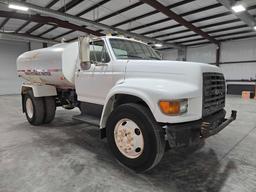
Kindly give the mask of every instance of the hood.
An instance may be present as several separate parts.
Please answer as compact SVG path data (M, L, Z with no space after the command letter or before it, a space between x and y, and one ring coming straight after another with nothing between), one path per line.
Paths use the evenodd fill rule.
M213 65L201 63L193 62L174 61L162 60L130 60L126 63L128 63L127 68L127 72L131 72L152 73L150 72L165 74L182 74L191 73L191 69L193 71L201 71L201 73L208 72L220 72L220 68Z
M126 76L127 78L131 77L132 78L154 78L167 80L169 79L177 81L188 82L193 83L191 82L197 83L201 81L202 75L202 73L209 72L221 73L221 72L220 68L213 65L193 62L174 61L162 60L129 60L127 63Z

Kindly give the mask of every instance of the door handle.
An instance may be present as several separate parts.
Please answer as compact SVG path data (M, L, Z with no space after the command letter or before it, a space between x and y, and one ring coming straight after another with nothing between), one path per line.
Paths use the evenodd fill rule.
M108 66L108 64L106 63L94 63L95 66Z
M77 69L77 72L75 73L77 78L78 76L79 78L79 75L81 71L81 69Z

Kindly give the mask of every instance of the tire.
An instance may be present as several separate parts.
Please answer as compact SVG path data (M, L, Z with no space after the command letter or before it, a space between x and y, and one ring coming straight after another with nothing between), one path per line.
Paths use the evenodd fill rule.
M56 108L56 104L55 97L44 97L44 101L45 113L44 123L47 124L54 120L55 116Z
M37 97L39 98L34 97L32 90L29 90L24 97L24 108L26 116L26 117L28 121L31 125L40 125L44 123L45 110L44 106L44 102L43 98Z
M149 109L141 105L131 103L129 104L124 104L117 107L110 115L107 122L106 130L107 138L110 148L117 159L120 162L131 169L137 172L143 172L147 171L151 169L159 163L162 158L165 151L165 146L166 144L164 135L164 131L157 123L154 118ZM130 141L129 135L132 135L132 148L128 147L129 152L127 153L126 144L123 145L121 141ZM127 139L119 139L124 135L120 133L124 130L135 130L124 134L127 135ZM133 129L134 126L139 128ZM141 142L141 138L143 138L143 142ZM122 125L124 128L123 130Z

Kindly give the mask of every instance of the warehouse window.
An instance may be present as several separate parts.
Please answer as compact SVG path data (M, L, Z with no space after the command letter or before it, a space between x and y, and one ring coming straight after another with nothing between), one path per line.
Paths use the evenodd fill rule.
M108 54L104 41L100 40L101 41L94 41L90 43L90 59L92 62L103 63L108 63L110 60L109 54Z

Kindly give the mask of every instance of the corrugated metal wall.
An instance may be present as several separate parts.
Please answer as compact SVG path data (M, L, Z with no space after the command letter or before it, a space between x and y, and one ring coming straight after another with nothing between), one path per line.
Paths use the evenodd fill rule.
M250 39L250 40L227 42L223 44L222 49L221 61L223 62L238 61L251 61L256 60L256 39ZM251 79L249 78L255 79L256 77L256 62L242 62L244 63L230 64L225 64L221 65L221 67L226 76L226 79Z
M0 40L0 68L1 66L0 73L0 95L7 94L16 94L20 92L20 86L21 82L20 80L17 76L16 67L16 60L19 55L23 52L27 51L28 49L28 45L29 44L25 43L10 41L6 41Z
M22 53L28 50L28 43L24 43L11 41L6 41L0 40L0 64L1 68L0 73L0 95L5 94L14 94L19 93L20 87L20 80L17 76L16 71L16 58ZM226 42L222 44L221 62L250 61L256 60L256 39L250 39L246 40L242 40ZM256 78L256 62L245 62L243 63L229 64L225 64L221 65L221 69L222 68L225 75L226 79L245 79ZM191 61L207 63L214 63L216 58L216 46L212 45L206 45L204 46L188 48L187 51L187 61ZM163 51L162 54L164 59L175 60L177 59L178 54L177 50L171 50L167 51ZM42 47L42 44L38 43L31 43L31 49L37 49Z
M13 94L19 94L20 92L21 80L17 77L16 66L16 60L18 56L24 52L28 51L29 47L28 43L22 42L8 41L4 40L0 40L0 91L0 95ZM31 43L31 49L37 49L42 47L42 43Z
M226 79L245 79L256 78L256 62L251 62L256 60L256 39L246 39L248 40L243 40L231 41L222 43L221 58L221 62L231 62L228 64L221 64L220 67L222 68L225 75ZM216 46L212 45L203 45L205 46L193 47L187 49L187 61L191 61L207 63L216 63ZM176 60L178 55L176 50L171 50L169 51L163 51L162 54L165 60L166 59ZM240 61L248 61L241 63L231 63L234 62L238 62Z

